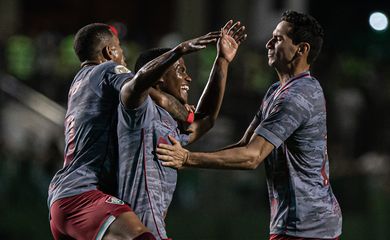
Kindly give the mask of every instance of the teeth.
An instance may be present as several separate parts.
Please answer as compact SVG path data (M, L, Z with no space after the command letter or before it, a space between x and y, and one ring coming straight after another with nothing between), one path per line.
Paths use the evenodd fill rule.
M180 87L182 88L180 89L187 91L189 90L189 86L185 85Z

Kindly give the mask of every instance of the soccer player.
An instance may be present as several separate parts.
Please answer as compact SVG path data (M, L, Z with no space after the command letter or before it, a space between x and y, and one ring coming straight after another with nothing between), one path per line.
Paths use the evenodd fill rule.
M177 171L171 168L163 167L157 157L155 150L158 143L168 143L168 135L173 136L184 145L195 141L213 126L222 102L226 81L228 66L235 56L238 46L246 39L245 29L239 22L235 23L229 21L221 31L213 32L198 38L184 42L172 49L156 49L145 52L137 60L136 69L143 66L136 74L133 80L125 84L120 93L121 102L118 111L119 162L119 197L130 204L135 212L141 220L153 233L159 239L167 239L164 219L173 196L177 179ZM195 121L184 131L179 128L178 124L166 110L156 105L148 95L149 88L153 87L157 90L171 94L183 104L187 103L188 93L192 79L187 73L185 63L181 56L203 49L206 45L217 42L217 54L208 83L198 104L195 114Z
M329 180L329 166L327 150L326 110L323 91L318 81L310 73L310 67L320 52L323 41L323 29L313 17L292 11L286 11L273 32L272 37L266 44L268 51L268 64L276 70L280 80L269 88L258 111L241 140L237 143L222 150L208 153L200 152L190 152L180 146L179 142L172 138L173 145L161 144L157 151L159 159L165 161L163 165L177 168L188 167L193 167L227 169L254 169L265 160L265 165L271 212L270 225L270 239L336 239L341 235L342 219L340 208L331 188Z
M125 61L116 30L107 24L94 23L81 28L75 36L74 49L81 62L81 68L73 80L68 96L68 107L65 122L65 147L63 168L57 172L50 183L48 195L48 203L50 210L50 225L54 239L75 239L79 240L102 239L155 239L149 231L140 221L131 208L120 200L106 193L115 193L117 187L114 180L113 186L105 170L118 156L118 151L116 130L117 120L117 110L120 89L125 82L134 76L126 67ZM188 114L185 108L173 97L154 91L155 101L170 111L172 115L182 120L186 119ZM113 168L110 172L117 170Z

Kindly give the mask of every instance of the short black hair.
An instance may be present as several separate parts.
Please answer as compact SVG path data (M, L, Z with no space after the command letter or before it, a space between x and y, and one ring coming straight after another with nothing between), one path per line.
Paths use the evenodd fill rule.
M321 50L323 44L324 32L323 28L315 18L307 14L300 13L290 10L286 10L282 15L281 20L288 22L292 24L292 28L287 34L292 40L295 45L301 42L306 42L310 44L310 51L307 60L308 64L313 63L318 56Z
M95 60L100 52L103 48L105 46L112 40L113 34L110 29L110 25L105 24L101 23L93 23L83 27L76 33L74 43L74 49L76 54L81 62L88 60Z
M140 69L146 64L150 61L154 59L171 50L171 48L154 48L145 51L141 53L137 59L135 65L134 70L136 73Z

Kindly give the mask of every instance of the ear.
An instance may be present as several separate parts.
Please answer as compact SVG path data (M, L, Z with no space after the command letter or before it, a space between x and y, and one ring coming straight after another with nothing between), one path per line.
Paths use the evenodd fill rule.
M298 48L297 54L298 53L299 55L303 55L306 54L307 56L310 50L310 44L306 42L301 42L303 43L299 43Z
M104 58L108 61L112 60L113 58L112 51L110 47L111 46L105 46L102 50L102 54Z

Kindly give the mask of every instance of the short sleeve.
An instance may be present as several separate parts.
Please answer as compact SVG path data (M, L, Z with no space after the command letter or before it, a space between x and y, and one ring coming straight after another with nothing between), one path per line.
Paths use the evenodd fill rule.
M153 100L152 100L149 95L144 102L138 107L133 109L127 109L121 102L119 105L119 111L121 122L123 119L123 124L128 125L128 128L134 130L143 128L150 124L150 123L153 119L154 116L153 111L155 105L154 104Z
M134 74L128 69L124 66L122 65L115 65L115 64L111 66L106 73L108 82L107 83L109 86L113 88L119 92L124 83L129 79L132 79L134 76Z
M266 139L270 142L277 148L299 128L303 123L309 119L310 115L310 105L305 97L304 92L303 94L287 91L278 98L270 111L270 113L259 125L256 129L255 132Z

